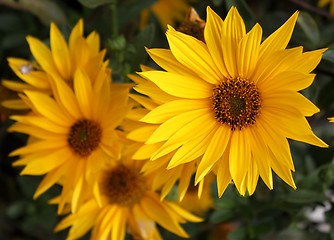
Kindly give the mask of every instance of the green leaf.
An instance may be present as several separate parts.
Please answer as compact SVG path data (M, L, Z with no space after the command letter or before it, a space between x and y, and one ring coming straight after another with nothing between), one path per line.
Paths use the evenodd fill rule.
M116 3L116 1L114 0L77 0L84 6L90 8L96 8L103 5L108 4Z
M133 0L130 0L126 1L121 1L118 7L119 24L120 28L126 27L130 22L130 25L132 21L138 17L143 10L147 9L157 2L157 0L149 0L141 1Z
M20 26L20 19L15 14L11 13L6 13L4 12L0 14L0 31L11 32L9 31L17 30Z
M212 2L214 6L218 6L222 4L223 2L223 0L212 0Z
M328 47L328 45L334 41L334 23L330 23L327 27L326 25L325 27L320 33L320 47Z
M327 51L323 53L323 59L328 61L334 63L334 50L329 49L328 51L327 49Z
M140 64L145 62L148 56L146 52L145 47L151 48L154 39L155 33L155 29L153 25L148 25L142 30L141 30L132 43L133 47L132 52L127 52L129 53L128 57L133 69L138 69L139 71L139 66Z
M288 203L304 204L318 202L324 201L325 200L325 196L322 193L310 190L302 189L298 190L294 191L296 192L291 192L288 194L284 196L282 196L283 201L290 202Z
M307 38L313 46L317 46L319 42L320 38L320 34L318 26L316 22L310 14L306 12L300 12L300 13L297 20L297 24L300 26L304 33Z
M15 5L15 8L25 10L35 15L44 24L48 26L51 22L55 22L58 25L64 26L66 23L66 16L62 9L61 9L55 1L47 0L33 0L35 1L27 0L22 0L18 1L14 1L13 6Z
M235 211L232 209L223 209L213 212L211 216L210 217L210 222L214 224L220 223L229 220L233 219L235 215Z
M242 240L247 239L246 236L247 236L247 232L246 228L242 227L239 227L235 229L235 230L228 234L228 235L227 239L232 240Z

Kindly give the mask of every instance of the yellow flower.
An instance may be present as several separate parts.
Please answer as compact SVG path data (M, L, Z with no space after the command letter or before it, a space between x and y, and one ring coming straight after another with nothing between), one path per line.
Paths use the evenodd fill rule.
M100 51L100 40L99 36L96 32L92 32L86 39L83 35L83 20L79 20L73 29L70 35L68 44L55 24L51 22L50 33L50 43L51 49L38 39L31 36L27 37L28 44L36 62L33 62L22 59L14 58L8 58L9 65L14 72L24 83L8 80L3 80L3 85L8 88L15 91L21 92L25 90L34 90L49 93L51 92L50 78L54 77L59 78L72 83L75 72L79 68L84 69L91 80L95 80L102 67L106 68L107 62L103 61L106 51L104 50ZM4 106L11 108L28 108L21 101L15 100L4 101Z
M334 0L319 0L318 2L318 6L321 7L323 7L329 4L330 5L329 10L330 13L333 14L334 14Z
M122 120L129 108L127 101L129 85L111 84L110 74L106 74L103 69L93 83L85 71L78 69L74 77L74 92L62 79L56 79L52 83L55 100L44 93L33 91L23 91L27 95L22 99L32 108L33 112L25 116L12 116L11 119L18 121L9 130L29 134L34 140L25 146L12 152L11 156L21 155L21 159L15 162L13 166L26 166L20 174L35 175L46 175L35 192L34 199L58 182L63 185L59 212L67 200L71 198L72 210L76 210L89 190L96 187L95 180L95 175L104 164L120 157L120 144L119 135L116 129L120 125Z
M151 49L147 51L154 61L167 71L146 71L138 74L151 82L151 87L142 82L135 87L137 91L152 98L157 98L157 89L170 96L170 100L151 110L141 121L159 126L149 137L144 147L159 143L160 147L154 150L151 160L156 162L161 157L173 152L167 168L170 169L195 160L200 156L200 161L197 168L195 182L199 183L212 170L217 176L218 195L222 195L231 180L243 196L247 190L249 194L254 193L259 175L269 188L273 189L272 170L290 186L296 188L291 172L295 170L291 155L287 138L327 148L325 143L315 136L305 118L319 111L317 107L298 92L312 84L315 74L308 74L317 66L325 49L303 53L302 47L286 49L298 16L298 11L282 26L261 43L262 37L262 29L258 23L247 33L243 21L235 7L231 8L224 21L208 7L206 25L204 32L205 43L194 38L169 28L166 35L171 49Z
M156 192L152 191L149 177L140 174L140 170L142 165L142 161L134 161L127 157L123 157L119 163L105 167L100 173L99 182L99 186L101 197L102 207L99 207L94 199L88 199L77 212L68 216L59 223L56 227L56 232L71 226L69 232L68 239L75 239L79 238L92 229L90 239L94 240L105 239L112 239L117 240L124 239L127 231L136 239L162 239L156 225L157 224L171 232L182 237L188 237L188 235L179 224L187 221L198 222L202 220L193 215L172 202L166 200L160 201L159 196Z
M162 29L166 30L168 24L174 26L176 22L180 22L184 19L187 12L190 6L190 1L188 0L159 0L154 4L150 7L151 8L145 10L141 13L141 17L140 26L142 27L146 24L149 17L150 13L153 13L159 21L162 28Z

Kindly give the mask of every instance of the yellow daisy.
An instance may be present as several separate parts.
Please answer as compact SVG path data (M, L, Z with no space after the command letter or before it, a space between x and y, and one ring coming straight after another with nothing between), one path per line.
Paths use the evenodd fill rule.
M33 112L25 116L12 116L11 119L18 121L9 130L29 134L35 140L12 152L11 156L21 155L21 159L13 163L14 166L26 166L20 174L35 175L46 175L35 192L34 198L36 198L56 183L60 183L63 185L59 210L60 212L67 199L71 198L72 210L75 211L89 189L97 187L94 181L96 174L105 163L120 158L120 140L116 129L120 124L129 108L127 101L129 85L123 85L111 84L110 75L101 70L94 84L85 71L78 69L74 77L74 92L62 79L56 79L52 83L55 100L46 94L34 91L25 91L26 97L22 98L32 108Z
M92 229L90 237L91 240L109 239L118 240L125 239L126 232L130 233L134 239L162 239L157 228L157 224L171 232L182 237L188 237L188 235L179 224L187 221L198 222L202 220L193 215L172 202L166 200L160 201L159 196L156 192L152 191L149 177L139 174L143 161L134 161L127 157L123 157L119 163L107 166L99 173L99 186L101 197L102 207L99 206L94 199L88 199L80 208L77 213L71 214L64 219L57 225L55 230L58 231L70 227L69 234L67 239L78 239Z
M90 79L95 80L102 66L106 69L107 63L103 61L106 51L104 50L100 51L100 40L99 35L95 32L90 33L86 39L83 35L83 20L81 19L74 27L70 35L68 44L58 28L54 23L51 23L50 32L50 45L51 49L38 39L31 36L27 37L28 44L36 62L33 62L22 59L14 58L8 58L9 65L14 72L23 82L19 82L10 80L2 80L3 85L11 90L21 92L25 90L33 90L50 93L51 89L50 78L55 76L71 83L77 68L85 69L86 72ZM3 103L6 107L13 108L27 108L21 101L15 100L10 100Z
M156 161L161 157L174 152L168 164L168 169L193 161L200 156L200 162L196 168L196 184L212 171L217 175L217 184L220 196L232 180L242 196L246 191L250 194L254 193L259 175L269 188L273 189L272 170L290 186L296 188L290 171L295 171L287 138L327 148L325 143L315 136L305 118L319 111L317 107L298 92L312 84L315 74L308 74L317 66L325 49L308 52L303 52L302 47L286 49L298 16L298 11L290 17L287 22L262 42L262 29L258 23L247 33L243 21L235 7L231 8L224 21L208 7L206 25L204 32L205 43L192 37L169 28L166 35L171 49L151 49L147 51L154 61L167 71L148 71L138 73L151 82L152 86L148 87L146 83L140 84L134 88L140 93L156 98L157 88L175 99L162 104L149 112L141 121L159 125L146 142L148 146L159 143L160 147L154 150L151 160Z
M327 5L331 5L329 7L329 12L332 14L334 14L334 0L319 0L318 2L318 6L321 7L323 7Z
M168 24L171 25L175 26L176 22L182 22L187 12L190 7L190 1L188 0L159 0L148 9L144 10L141 14L140 26L142 27L146 24L149 17L150 13L153 13L159 21L162 28L162 29L166 30Z

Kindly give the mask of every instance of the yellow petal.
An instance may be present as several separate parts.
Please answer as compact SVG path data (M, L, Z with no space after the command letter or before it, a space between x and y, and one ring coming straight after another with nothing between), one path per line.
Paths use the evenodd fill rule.
M146 142L148 144L164 141L171 137L174 133L178 131L188 123L193 121L201 116L205 114L207 114L208 110L206 109L198 109L200 110L195 110L186 112L178 115L168 120L160 125L157 129Z
M83 27L84 29L83 23L83 19L79 19L79 20L74 27L71 32L69 39L69 48L71 52L71 56L72 55L76 48L76 45L75 45L77 38L78 38L82 37L83 33Z
M66 148L68 144L66 138L65 138L61 141L40 141L33 143L29 144L25 146L15 150L16 151L11 152L11 155L20 155L27 154L35 152L44 151L53 151L57 149L64 148Z
M214 129L210 131L212 132L206 132L202 135L204 136L199 136L185 143L178 149L170 160L169 167L171 167L176 166L180 164L185 163L192 161L201 156L204 154L209 144L211 139L214 134Z
M71 80L71 62L69 50L66 41L57 27L54 23L51 23L50 32L50 44L54 61L59 71L61 77L66 80Z
M252 29L251 31L247 33L247 35L243 37L239 44L238 43L237 60L238 76L242 78L248 78L250 72L253 72L254 68L255 68L257 63L260 45L260 44L262 37L262 29L259 24L256 24Z
M31 51L34 57L39 64L41 66L43 70L51 74L59 74L58 70L54 62L51 51L50 50L46 45L36 38L29 36L27 36L27 40Z
M231 139L229 157L230 172L233 180L237 188L241 195L243 195L246 193L241 188L244 180L248 171L251 159L251 152L250 145L249 140L250 142L249 135L247 129L242 130L237 130L232 133Z
M33 198L36 199L42 194L46 191L51 187L57 183L64 173L63 169L62 167L58 167L48 173L43 179L40 183L34 194Z
M81 111L85 118L91 118L92 113L91 104L92 106L91 101L93 100L92 89L91 81L87 75L83 70L79 69L78 69L75 74L74 79L74 88L76 97Z
M265 109L269 108L273 111L283 109L283 110L296 111L300 112L302 115L307 116L311 116L316 113L320 111L321 110L317 107L310 101L298 92L273 90L275 91L264 93L263 96L263 106L261 106Z
M161 89L169 94L177 97L198 99L207 98L212 95L212 89L211 85L204 81L198 78L192 77L192 78L169 72L157 71L150 71L144 72L137 73L141 76L148 79L153 82Z
M269 81L263 82L263 84L259 84L258 86L261 92L265 92L285 90L294 91L299 91L304 89L310 86L314 80L315 74L306 74L299 72L289 71L279 72L276 76L271 77Z
M34 127L37 127L47 131L61 135L65 134L67 135L69 131L69 127L60 126L58 123L54 123L54 122L46 118L37 116L14 116L16 115L10 117L10 118L19 122L28 125L23 128L29 128L31 124L33 128ZM31 134L34 136L34 133Z
M322 58L323 53L327 50L326 48L324 49L320 49L306 52L302 53L294 63L290 66L292 70L308 73L314 70L317 65L318 65Z
M165 70L169 72L177 73L181 74L185 74L185 73L196 76L196 73L195 73L190 69L183 65L178 62L172 53L171 50L167 49L160 49L156 48L154 49L146 49L147 52L154 61L161 67Z
M287 45L290 40L295 25L298 17L298 11L296 11L283 25L268 37L266 39L261 45L260 53L259 58L269 56L278 50L285 49Z
M34 159L34 161L30 163L22 170L21 175L40 175L45 174L59 166L65 162L69 160L69 159L72 155L69 149L64 148L66 149L59 149L58 151L54 151L39 158Z
M181 226L174 221L165 209L161 204L159 200L156 196L153 198L150 196L142 200L140 205L147 216L148 216L153 220L166 229L182 237L188 237L188 234L183 230Z
M275 113L271 113L267 114L270 119L270 116L275 117L270 121L276 121L273 123L275 126L279 126L280 130L284 133L287 138L293 139L299 141L305 142L316 146L323 147L328 147L328 145L320 139L312 132L311 128L308 123L304 116L295 111L292 111L280 109L280 111L275 111ZM266 111L270 112L270 109L266 110Z
M181 201L182 201L188 189L188 187L190 183L191 178L195 170L195 168L194 164L183 164L182 175L183 176L179 179L178 190L178 200Z
M229 127L224 125L222 126L221 126L216 129L214 134L210 141L209 145L208 145L204 155L201 160L196 173L196 184L204 178L204 176L208 174L211 170L214 164L222 157L229 142L231 137L231 131Z
M178 214L182 217L188 221L195 222L201 222L204 220L194 215L182 208L178 205L172 202L166 202L166 205L171 208L174 212Z
M150 126L146 126L138 128L130 132L127 136L127 138L132 140L134 141L141 142L145 142L152 134L157 128L157 126L153 125L154 126L148 125Z
M51 98L47 95L39 92L33 91L25 91L25 92L29 99L40 114L51 121L55 122L55 123L65 127L70 126L68 125L72 123L73 119L72 119L62 111L57 103Z
M90 51L93 56L98 54L100 49L100 37L98 33L94 31L93 32L89 34L86 40L88 45L90 49Z
M226 68L225 64L223 60L223 54L221 44L222 40L221 39L221 31L223 23L222 19L208 6L207 9L207 14L206 25L204 31L205 41L209 51L213 59L213 60L220 71L222 75L221 74L221 79L224 75L226 77L228 76L228 72Z
M203 42L183 33L175 31L167 30L166 34L172 53L179 62L196 73L200 78L212 84L218 84L221 74L214 62L206 46Z
M253 159L254 161L257 165L259 173L264 182L267 186L268 188L272 190L273 188L273 182L272 173L270 165L270 157L268 148L265 143L264 139L258 131L257 133L257 127L255 126L251 128L250 129L250 133L252 138L251 145Z
M229 154L226 150L221 159L218 163L218 168L216 172L217 176L217 182L218 194L220 198L224 192L229 184L231 183L232 178L230 173Z
M271 151L275 157L281 161L287 168L293 170L294 172L294 165L292 159L288 142L284 135L283 136L279 128L277 129L273 128L273 120L268 122L269 118L267 120L268 114L263 114L261 121L257 126L258 133L264 140L264 141L268 147L268 150L272 150Z
M222 29L221 35L222 43L221 43L223 51L223 57L225 65L230 77L234 78L238 77L237 66L237 60L236 58L238 45L241 39L245 36L246 32L245 26L243 20L235 7L232 7L229 11L223 24Z
M205 101L191 100L186 99L184 100L179 100L171 101L157 107L151 111L141 119L141 121L149 123L156 123L154 124L162 123L175 116L184 112L200 109L207 108L208 106L207 102Z
M258 180L259 174L257 164L253 162L251 162L249 168L247 175L247 188L249 195L252 195L254 192L256 188Z
M78 119L82 118L82 115L79 109L79 106L73 91L63 80L57 77L54 77L52 83L53 88L53 92L58 103L62 105L65 111L67 111L73 119Z
M296 186L293 179L291 172L291 170L287 168L288 167L282 165L282 163L278 160L280 159L276 159L276 157L272 155L272 159L270 163L272 168L279 177L289 185L293 188L296 189Z

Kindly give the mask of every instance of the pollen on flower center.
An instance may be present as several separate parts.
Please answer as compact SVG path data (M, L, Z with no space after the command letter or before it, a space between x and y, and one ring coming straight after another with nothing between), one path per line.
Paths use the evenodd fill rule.
M107 197L109 204L115 204L125 206L131 206L139 202L144 195L147 189L144 179L139 173L125 166L120 164L120 165L107 171L105 171L101 183L101 193Z
M73 124L68 135L68 143L75 153L83 157L89 156L91 152L97 148L101 140L102 135L102 131L99 124L93 121L85 119L80 119L82 120L79 120Z
M233 131L237 129L241 130L243 128L254 124L256 120L260 113L261 103L261 98L258 89L254 83L245 79L239 78L234 79L229 79L214 87L213 91L212 100L212 105L215 115L217 121L223 124L228 124Z

